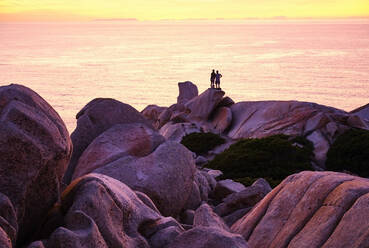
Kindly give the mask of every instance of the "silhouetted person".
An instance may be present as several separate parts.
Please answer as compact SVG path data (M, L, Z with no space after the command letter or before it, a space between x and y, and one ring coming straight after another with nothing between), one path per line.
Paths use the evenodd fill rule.
M211 88L214 88L215 81L216 75L215 71L213 68L210 79L211 84Z
M220 79L222 76L223 75L219 73L217 69L216 74L215 84L217 89L220 89Z

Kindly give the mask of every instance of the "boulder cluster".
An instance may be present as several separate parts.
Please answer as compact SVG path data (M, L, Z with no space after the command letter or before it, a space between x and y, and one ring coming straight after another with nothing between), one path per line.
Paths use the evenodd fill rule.
M219 179L223 172L203 167L207 160L240 138L257 138L276 134L301 135L313 142L316 168L324 168L327 150L338 135L353 127L367 129L368 122L356 114L316 104L291 101L245 102L235 103L220 90L209 89L199 95L196 85L190 82L179 83L179 93L177 103L169 107L150 105L140 113L131 106L113 99L101 98L91 100L77 115L77 127L70 136L61 118L45 100L29 88L14 84L0 88L0 247L57 248L133 247L172 248L190 247L194 248L301 247L369 247L369 179L336 172L303 172L289 176L273 190L265 179L260 178L248 187L228 179ZM203 156L193 153L180 143L183 136L196 132L212 132L220 135L226 140L225 144Z

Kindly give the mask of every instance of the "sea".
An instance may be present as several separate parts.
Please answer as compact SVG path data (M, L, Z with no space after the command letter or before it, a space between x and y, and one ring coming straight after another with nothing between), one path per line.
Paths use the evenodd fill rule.
M79 23L0 23L0 86L7 85L11 83L22 84L34 90L55 108L66 124L70 132L74 131L76 124L75 116L81 108L91 100L98 97L113 98L131 105L140 111L150 104L169 106L175 102L178 95L178 82L190 81L196 84L201 92L210 86L209 78L212 69L218 70L222 74L221 87L234 101L291 100L314 102L349 111L369 103L369 19L359 20L308 20L241 20L227 21L223 20L147 21L95 21Z

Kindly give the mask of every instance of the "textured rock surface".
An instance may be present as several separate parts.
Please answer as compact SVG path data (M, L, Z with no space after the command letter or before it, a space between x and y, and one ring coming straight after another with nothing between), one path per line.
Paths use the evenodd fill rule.
M130 156L143 157L149 155L159 145L166 140L164 138L151 128L141 123L135 123L131 124L118 124L109 129L94 139L94 140L86 149L81 156L74 171L72 179L74 179L89 173L96 169L125 156L132 155Z
M203 203L195 212L193 223L194 227L199 226L216 228L223 229L229 231L228 227L224 222L217 214L213 212L212 208L206 203Z
M158 127L159 117L161 113L167 109L167 107L162 107L155 105L149 105L146 107L141 112L141 114L148 120L149 120L152 125L157 128Z
M186 109L190 112L188 118L194 121L207 121L210 115L215 108L222 99L224 92L219 90L211 89L209 89L204 92L198 96L192 99L185 104Z
M197 96L198 96L198 89L196 85L189 81L185 81L187 82L180 82L178 83L179 91L179 95L177 98L177 103L180 104L184 104L186 103L193 98Z
M231 106L233 120L228 135L232 138L236 139L243 138L258 138L268 136L275 134L283 134L295 136L305 136L314 143L315 147L314 151L317 160L320 166L324 166L327 148L333 141L336 137L351 127L359 127L363 128L358 120L350 121L350 114L334 108L307 102L287 101L262 101L258 102L241 102Z
M0 191L9 198L16 212L19 229L18 236L18 243L22 243L34 230L38 228L48 210L59 198L61 179L71 156L72 145L65 125L59 116L50 105L37 94L30 89L20 85L0 86Z
M91 101L76 115L77 121L77 127L71 135L71 137L73 144L73 152L71 160L64 178L64 182L68 184L72 177L75 167L77 164L80 157L84 151L93 140L102 133L116 124L139 123L147 124L150 128L151 125L138 111L129 105L113 99L103 98L98 98Z
M367 123L369 123L369 104L367 104L350 112L351 113L355 114L361 117L362 119L366 120Z
M269 185L264 179L260 179L251 186L239 192L228 195L223 201L223 202L216 206L215 211L218 215L223 216L221 217L228 215L237 210L242 209L249 208L254 206L268 194L271 190Z
M189 248L187 247L196 248L247 248L249 247L244 239L240 235L234 234L218 228L204 227L196 227L177 236L175 240L168 245L167 248Z
M171 123L166 123L158 132L168 140L179 142L181 142L182 138L187 135L191 133L197 133L202 131L202 129L195 124L193 123L177 123L175 124Z
M232 122L232 111L227 107L222 107L217 109L211 122L212 122L213 127L217 132L222 133L229 127Z
M214 190L214 197L219 200L220 200L233 193L240 192L245 189L245 186L242 184L234 181L230 179L228 179L224 180L218 181Z
M168 141L162 144L152 153L146 157L140 158L126 157L115 161L94 171L113 177L126 184L134 190L142 191L150 197L163 215L168 216L175 216L179 214L190 196L192 186L194 182L195 170L196 170L192 153L180 144Z
M251 247L343 247L369 247L369 235L368 208L366 204L369 196L369 180L340 173L328 172L302 172L291 176L286 179L272 191L249 213L234 224L232 230L243 235ZM348 230L356 230L351 232Z
M148 207L140 200L132 190L122 183L110 177L99 174L90 174L75 181L64 191L60 210L64 215L63 226L56 228L46 240L41 240L45 248L68 247L73 247L77 248L82 247L90 248L107 247L150 247L147 239L163 228L170 226L170 224L164 225L161 223L166 222L159 214Z

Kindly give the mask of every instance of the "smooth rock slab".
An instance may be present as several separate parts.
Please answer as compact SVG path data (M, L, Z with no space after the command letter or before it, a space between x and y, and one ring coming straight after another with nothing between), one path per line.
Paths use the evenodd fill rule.
M19 85L0 86L0 191L9 198L15 210L19 227L17 237L19 245L26 241L39 226L45 217L47 212L60 197L61 180L70 158L72 150L72 144L68 132L64 123L52 107L36 93L29 88Z
M358 220L368 218L368 209L365 205L369 191L369 180L341 173L327 172L302 172L287 178L264 198L254 209L232 226L232 231L242 234L252 247L332 247L369 247L369 240L368 225ZM343 227L348 227L352 230L358 230L353 232L348 232L343 235Z
M164 142L164 138L151 128L141 123L135 123L131 124L118 124L109 129L94 139L94 140L86 149L81 156L75 169L72 178L73 180L79 177L87 174L98 168L99 168L124 156L128 156L129 155L139 157L143 157L148 155L155 150L157 146Z
M129 105L110 98L96 98L88 103L76 116L77 120L77 126L71 135L72 142L74 147L72 157L66 173L63 180L66 184L70 183L74 171L80 157L89 144L98 136L113 126L117 124L140 123L146 124L147 126L151 127L150 122L143 117L138 111Z
M183 146L175 142L167 141L159 146L154 152L147 156L142 158L128 157L124 157L94 171L96 172L110 176L126 184L131 188L135 190L141 191L150 197L163 215L168 216L177 216L185 205L190 195L193 184L196 169L192 153Z
M195 97L198 96L198 89L196 85L189 81L185 81L187 82L180 82L178 83L179 91L179 95L177 98L177 103L180 104L184 104Z

